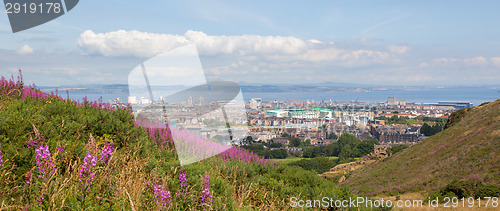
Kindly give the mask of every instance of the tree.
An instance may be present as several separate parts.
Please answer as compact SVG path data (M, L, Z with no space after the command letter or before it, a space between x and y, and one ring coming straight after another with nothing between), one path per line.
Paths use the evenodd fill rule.
M269 146L271 148L282 148L283 146L283 144L279 143L270 143Z
M392 147L388 149L387 148L387 153L392 154L392 155L404 149L408 148L408 146L404 145L397 145Z
M357 150L356 158L357 157L361 157L374 151L374 145L377 144L378 146L379 142L377 140L373 139L371 139L363 141L356 146Z
M305 142L305 146L310 146L311 144L311 140L309 139L308 138Z
M247 144L252 144L253 142L253 137L252 136L248 136L244 139Z
M283 137L289 137L291 136L287 133L285 132L280 136Z
M436 123L435 125L431 126L426 123L424 123L420 130L420 133L424 134L426 136L431 136L442 131L443 129L443 124L441 123Z
M293 138L290 142L290 144L294 147L299 147L301 143L301 140L298 138Z
M335 133L332 133L328 134L327 140L328 139L337 139L338 137Z
M420 129L420 133L424 134L426 136L430 136L431 134L431 130L432 130L431 126L430 126L426 123L424 123L422 127Z

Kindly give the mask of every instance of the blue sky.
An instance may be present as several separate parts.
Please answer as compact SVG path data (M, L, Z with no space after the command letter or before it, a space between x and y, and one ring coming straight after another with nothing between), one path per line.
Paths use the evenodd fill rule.
M44 25L13 34L6 13L0 14L0 75L7 76L21 68L27 81L42 85L62 85L100 83L127 83L127 75L143 60L170 49L191 43L196 44L207 79L219 79L250 83L290 84L332 82L372 84L377 85L440 85L497 84L500 79L500 17L498 1L425 1L213 1L172 1L84 0L68 13Z

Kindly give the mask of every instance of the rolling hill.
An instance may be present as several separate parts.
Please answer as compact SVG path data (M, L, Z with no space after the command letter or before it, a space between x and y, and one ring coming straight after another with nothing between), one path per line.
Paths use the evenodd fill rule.
M396 194L410 192L427 192L438 191L454 180L461 181L471 181L482 184L500 185L500 99L492 102L468 109L460 110L463 115L451 115L462 120L454 119L452 126L437 134L392 156L378 162L362 167L351 173L343 184L352 188L361 194L372 195Z

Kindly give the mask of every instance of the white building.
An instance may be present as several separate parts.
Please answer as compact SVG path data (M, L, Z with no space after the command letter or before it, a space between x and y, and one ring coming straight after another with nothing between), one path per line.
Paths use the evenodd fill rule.
M132 104L136 104L137 103L137 99L136 96L129 96L128 99L128 103Z
M252 98L250 101L250 108L252 109L256 109L260 106L261 106L262 99L260 98Z

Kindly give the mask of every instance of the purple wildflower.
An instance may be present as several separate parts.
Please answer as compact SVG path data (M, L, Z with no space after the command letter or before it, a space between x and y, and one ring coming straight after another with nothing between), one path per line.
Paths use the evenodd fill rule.
M96 157L91 154L92 153L87 153L86 157L84 158L84 162L79 174L79 181L82 186L82 189L90 187L92 184L92 180L93 182L95 174L92 170L92 167L95 167L97 162Z
M158 185L154 185L154 189L155 201L156 203L163 207L166 207L172 205L171 199L171 194L169 190L167 189L166 191L162 184L156 184Z
M59 156L61 160L64 160L64 156L65 152L63 148L59 142L57 149L58 153L58 157Z
M48 147L49 146L45 144L45 146L39 145L35 151L36 153L36 163L39 173L39 177L45 179L49 172L47 171L51 170L55 170L54 165L52 161L50 152Z
M188 185L186 174L182 173L180 173L179 176L179 185L182 187L184 187Z
M114 151L114 147L113 143L108 143L101 151L100 163L107 163L108 160L110 164L112 161L112 155Z
M201 204L203 207L204 205L204 209L210 205L213 200L212 197L212 195L209 189L209 175L210 174L206 173L203 179L202 184Z

